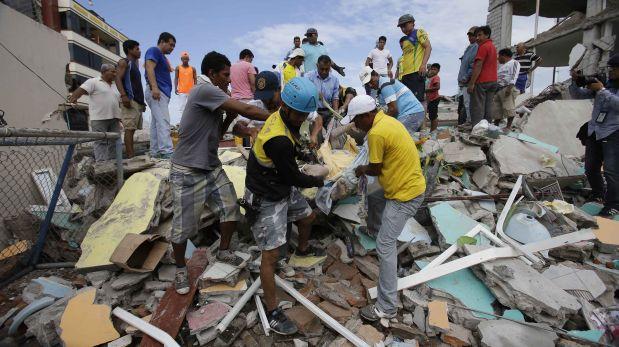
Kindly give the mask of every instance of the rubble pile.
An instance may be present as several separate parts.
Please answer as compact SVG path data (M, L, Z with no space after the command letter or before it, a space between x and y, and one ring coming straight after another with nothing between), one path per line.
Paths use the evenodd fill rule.
M180 345L235 346L437 346L580 346L618 343L618 311L615 299L619 278L617 251L619 222L594 217L600 206L588 202L582 161L574 152L563 153L564 144L550 141L573 141L569 138L538 139L531 133L505 132L486 123L465 134L456 127L442 127L434 134L421 134L416 138L428 184L424 206L406 225L398 240L399 311L396 318L371 324L363 321L358 310L374 300L379 273L375 236L366 233L364 215L364 191L329 201L328 214L320 213L312 234L314 245L326 249L326 257L295 258L296 227L292 225L288 247L279 264L276 280L278 304L299 329L299 334L285 337L269 332L261 297L259 278L260 254L245 223L241 223L232 243L235 254L246 261L237 268L217 261L217 225L207 210L202 217L202 231L193 237L186 254L191 288L187 295L177 295L173 288L175 267L167 241L171 228L171 199L167 173L169 162L162 160L135 171L81 239L81 255L73 271L27 277L12 286L20 291L2 299L0 323L9 335L3 342L20 345L29 340L44 346L65 345L171 345L170 338ZM221 149L220 157L239 197L244 192L245 160L235 148ZM543 124L533 118L553 116L533 109L527 124ZM321 196L319 191L303 192L313 202ZM70 200L78 199L80 192L69 192ZM98 210L88 204L84 210Z

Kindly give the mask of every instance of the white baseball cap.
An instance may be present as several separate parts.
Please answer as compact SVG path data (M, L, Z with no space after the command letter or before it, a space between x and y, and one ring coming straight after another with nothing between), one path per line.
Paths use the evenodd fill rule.
M295 48L290 54L288 57L289 59L294 58L298 56L304 57L305 55L304 50L300 48Z
M371 81L371 74L374 70L370 67L368 66L364 66L359 75L362 85L364 85Z
M352 122L357 115L366 113L374 110L377 108L375 99L368 95L364 95L355 96L351 101L348 106L348 110L347 114L341 121L341 125L346 125Z

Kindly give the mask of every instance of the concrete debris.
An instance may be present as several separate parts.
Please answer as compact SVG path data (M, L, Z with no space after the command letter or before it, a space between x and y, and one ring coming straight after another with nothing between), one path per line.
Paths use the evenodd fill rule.
M473 172L472 181L484 192L488 194L498 194L500 190L497 186L499 179L499 177L489 165L483 165Z
M54 278L39 277L39 278L34 279L26 286L22 292L22 298L24 302L29 303L46 296L58 299L72 294L73 290L69 283L69 286L53 281ZM60 281L65 282L64 280L60 279Z
M524 346L551 347L555 346L555 342L558 338L557 334L551 331L544 330L550 328L546 325L540 324L531 324L531 326L520 324L506 320L494 320L482 321L478 326L478 330L481 337L481 342L482 346L493 347L519 347ZM538 326L541 328L531 327L533 326Z
M486 163L486 156L479 146L475 146L467 145L460 142L450 142L443 146L442 150L443 150L444 159L446 163L452 165L470 167L474 168L479 167Z
M501 304L511 308L517 308L538 322L546 323L556 327L562 327L571 315L576 313L581 306L576 299L547 278L528 265L523 260L516 258L487 261L474 267L473 271L487 286ZM464 245L466 252L471 255L484 248L483 246Z
M124 335L124 336L112 341L107 344L107 347L126 347L131 345L132 341L132 335Z
M383 341L384 339L384 335L377 330L377 329L370 325L362 325L357 331L357 335L358 335L365 341L371 345L374 345L379 343Z
M321 320L310 311L302 305L298 305L287 311L284 311L288 318L294 322L298 328L300 333L304 334L306 336L316 336L321 334L323 330L323 327L320 321Z
M190 311L187 313L186 318L191 334L194 335L217 325L222 318L227 314L231 307L225 304L217 302L213 302Z
M104 270L100 270L102 271L98 271L90 272L85 275L87 280L93 287L100 288L103 283L107 281L112 277L113 273L110 271Z
M123 272L123 273L111 282L111 288L115 290L122 290L136 285L140 283L151 275L150 273L127 273Z
M585 270L575 268L561 264L557 265L552 265L541 274L547 278L559 287L578 297L582 297L590 301L596 298L606 291L606 286L593 270Z

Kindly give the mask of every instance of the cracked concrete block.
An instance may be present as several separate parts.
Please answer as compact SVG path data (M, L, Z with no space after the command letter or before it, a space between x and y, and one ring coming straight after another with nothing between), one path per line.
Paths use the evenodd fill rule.
M176 266L177 265L171 264L167 264L161 266L158 271L158 277L160 281L172 282L175 280Z
M556 333L549 331L535 328L509 321L500 319L494 320L483 321L477 326L481 337L481 345L485 347L520 347L524 346L547 347L554 347L558 337ZM535 324L537 325L549 327L543 324Z
M551 280L559 287L578 297L582 297L590 301L602 295L606 290L605 284L593 270L578 269L561 264L557 265L552 265L542 273L543 276Z
M488 194L498 194L501 190L496 186L498 185L499 177L489 165L483 165L476 170L473 174L472 179L475 184L484 192Z
M469 167L479 167L487 162L486 156L480 147L463 144L462 142L451 142L443 146L444 159L447 164Z
M89 283L90 282L92 286L99 288L100 288L102 284L110 279L112 275L112 271L103 270L101 271L88 272L85 276Z
M129 287L135 286L150 276L150 273L124 273L124 272L114 280L111 284L111 288L115 290L121 290L125 289Z
M516 258L499 259L482 263L472 268L475 275L483 281L500 303L508 307L518 309L538 322L545 323L558 327L562 327L571 315L577 313L581 306L577 299L559 287L551 280L544 276L520 259ZM463 245L467 254L472 254L485 248L484 246Z

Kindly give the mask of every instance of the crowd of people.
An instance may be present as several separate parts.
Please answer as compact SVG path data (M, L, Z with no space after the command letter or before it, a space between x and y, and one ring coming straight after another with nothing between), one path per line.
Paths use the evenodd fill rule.
M334 71L343 76L345 68L336 64L314 28L307 29L303 40L296 36L283 62L273 65L273 71L259 71L252 63L255 55L248 49L241 50L238 61L233 63L223 54L213 51L203 57L199 71L190 65L188 52L181 53L181 64L174 69L166 57L175 48L176 38L169 33L162 33L156 45L145 52L146 87L143 91L138 61L141 55L139 44L131 39L123 43L126 56L115 66L103 64L100 77L87 80L71 97L72 103L85 94L90 95L89 111L93 131L120 131L121 123L125 130L126 156L134 155L132 140L134 131L140 127L145 104L151 109L150 156L172 160L170 179L172 187L174 207L171 239L177 266L175 289L182 295L190 289L184 255L188 237L198 230L200 215L205 205L218 216L221 235L217 260L241 268L245 261L229 250L231 238L241 217L240 204L244 209L255 240L262 253L260 274L269 323L273 332L292 335L298 329L279 309L276 301L274 273L281 264L281 247L287 243L287 224L293 222L298 226L299 236L295 257L324 256L324 250L312 246L309 241L315 214L298 189L324 186L323 177L308 175L300 170L295 159L302 154L301 126L307 121L311 122L307 147L315 148L327 140L337 149L338 135L348 134L367 145L369 162L354 169L357 176L376 176L382 188L370 198L380 201L367 219L376 237L380 268L377 302L360 310L363 318L370 321L394 317L396 313L397 255L396 240L406 221L414 215L422 202L426 184L413 138L423 125L427 113L431 131L437 129L441 64L429 62L432 50L428 33L416 27L414 16L405 13L396 23L404 35L399 42L403 53L394 66L393 56L385 47L386 37L380 36L375 47L369 53L358 77L367 93L342 86ZM467 30L469 44L462 55L458 79L462 107L459 122L463 128L471 128L483 119L499 124L505 118L509 129L514 116L514 98L525 89L528 75L542 60L519 44L515 55L508 47L497 52L488 25ZM619 137L619 99L614 85L607 90L598 82L583 88L573 88L572 92L580 97L596 97L594 114L587 131L587 171L594 193L616 212L619 194L617 187L617 152ZM246 190L240 201L218 158L219 139L230 129L235 136L248 139L251 149L247 165ZM173 89L183 102L178 144L173 148L170 133L169 101ZM95 146L95 160L107 160L110 154L110 143L102 142ZM617 59L613 58L611 78L617 78ZM603 164L606 188L599 170Z

